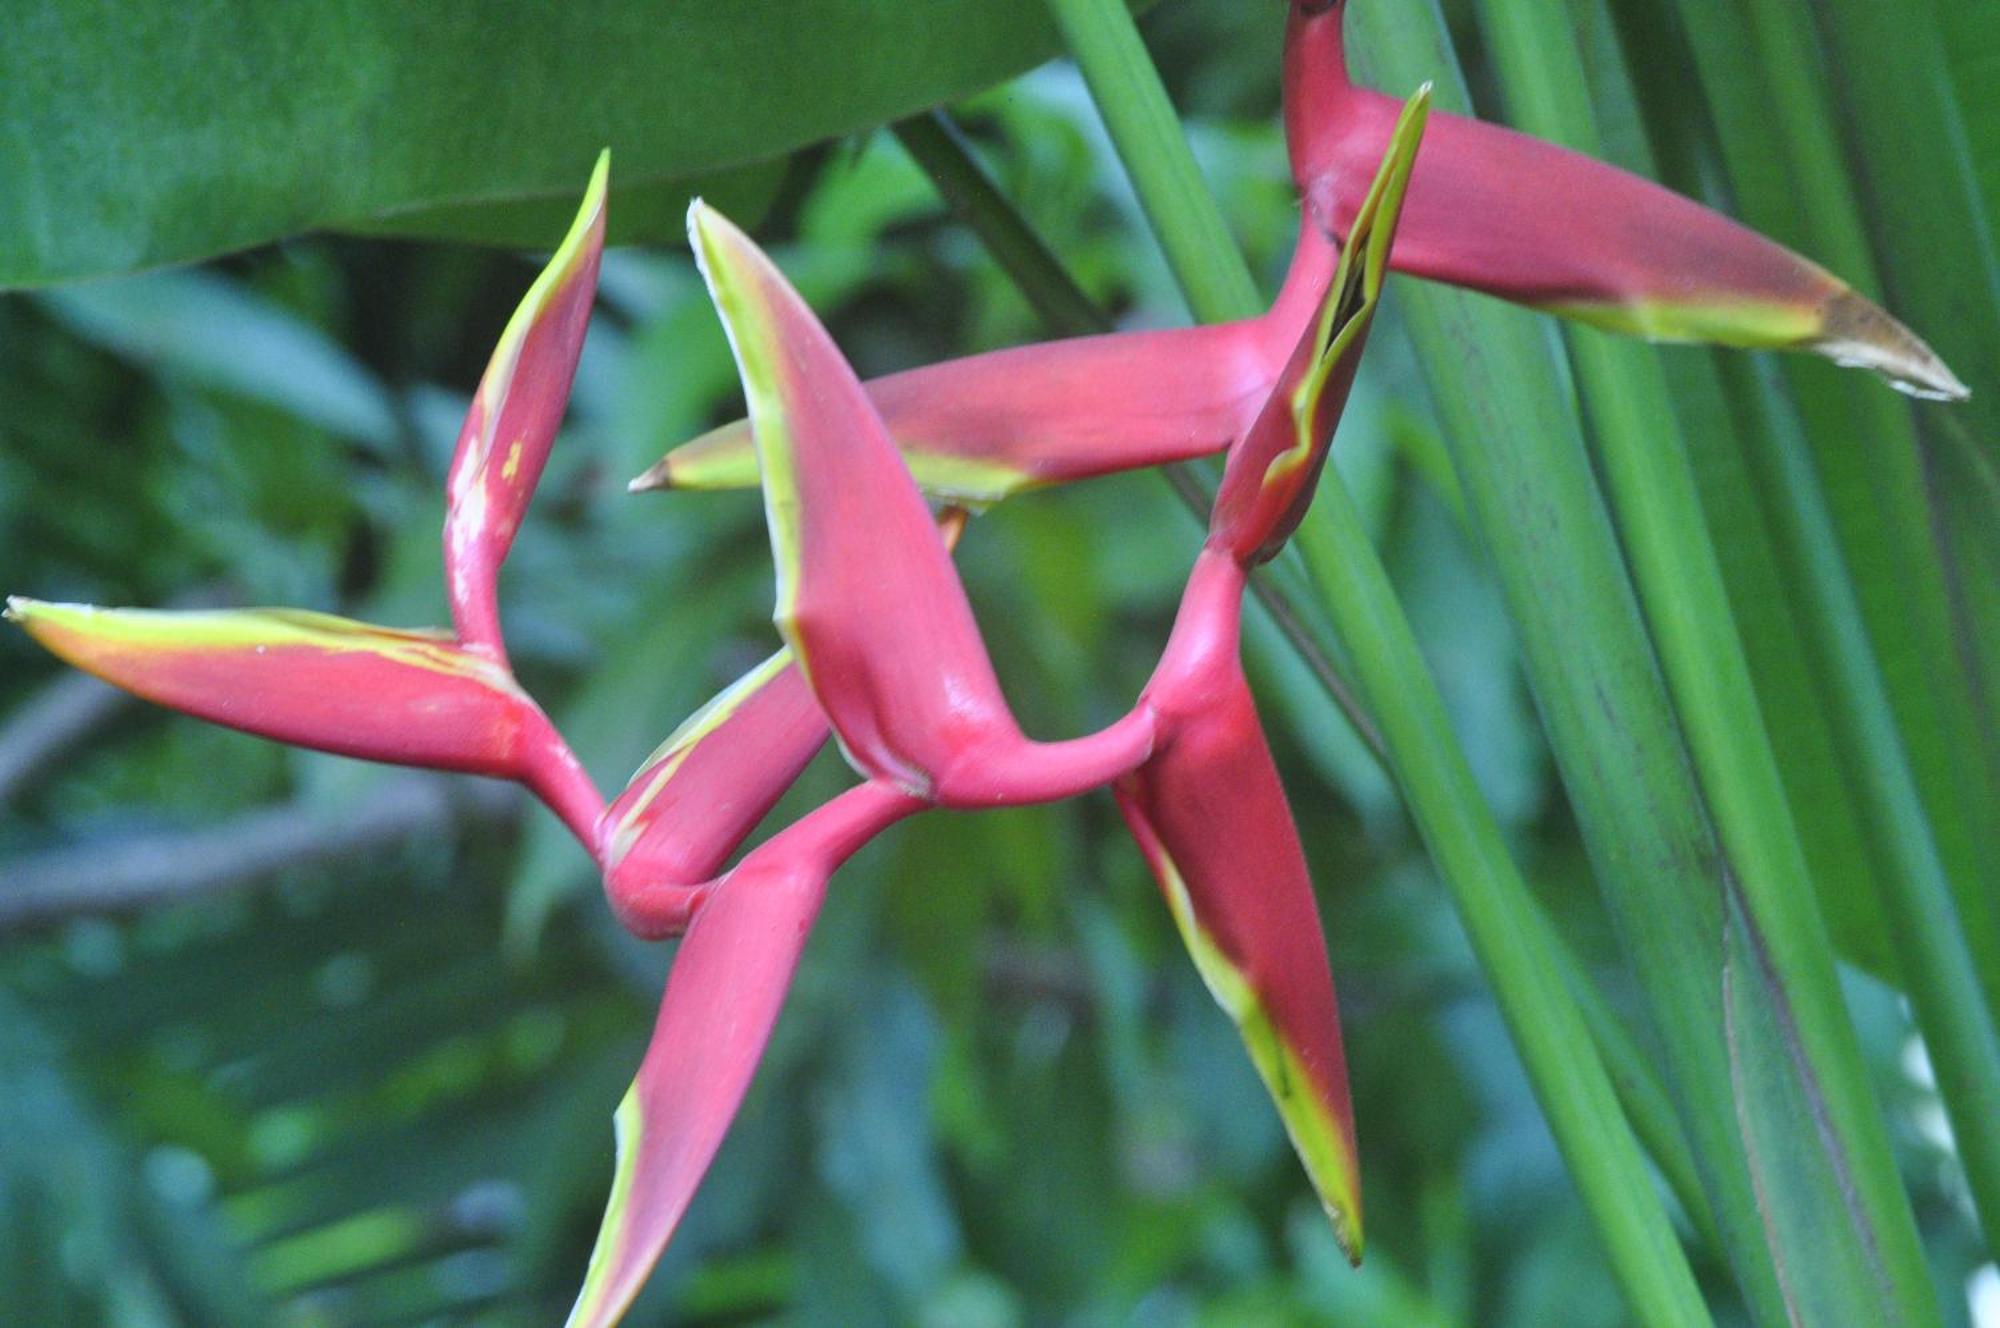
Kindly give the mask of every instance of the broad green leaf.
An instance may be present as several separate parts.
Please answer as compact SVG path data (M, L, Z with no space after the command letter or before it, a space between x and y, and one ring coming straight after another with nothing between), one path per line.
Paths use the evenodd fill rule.
M864 129L1004 80L1054 53L1054 30L1038 3L967 0L739 0L647 6L608 0L546 5L527 0L431 3L219 0L108 9L89 0L30 0L11 9L0 59L0 179L0 285L30 285L201 258L316 228L396 229L389 217L430 209L428 222L456 234L511 233L506 222L442 220L438 208L477 203L518 204L569 197L598 149L609 144L620 162L619 214L625 193L774 158L805 144ZM661 224L645 238L671 238L679 229L670 213L641 208Z

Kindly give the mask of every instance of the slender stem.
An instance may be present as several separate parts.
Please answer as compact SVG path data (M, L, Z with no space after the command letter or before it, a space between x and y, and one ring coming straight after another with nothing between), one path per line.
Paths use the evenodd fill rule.
M955 216L974 229L993 258L999 263L1048 328L1061 337L1111 331L1112 320L1095 304L978 162L959 127L940 108L898 122L892 127L900 143L934 185Z
M1528 892L1452 732L1445 707L1351 498L1337 472L1329 470L1318 494L1320 551L1307 550L1367 698L1381 723L1400 785L1489 978L1548 1121L1640 1322L1704 1324L1710 1320L1685 1256L1653 1192L1645 1164L1580 1008L1565 985L1562 961L1535 921Z
M1613 1010L1566 938L1562 936L1540 899L1529 892L1521 918L1540 934L1539 945L1558 960L1567 986L1577 1004L1631 1127L1680 1205L1702 1247L1720 1256L1727 1256L1701 1181L1699 1169L1661 1076L1624 1023Z
M1046 0L1077 63L1154 232L1197 320L1219 322L1255 316L1262 308L1254 280L1195 161L1177 117L1124 0Z

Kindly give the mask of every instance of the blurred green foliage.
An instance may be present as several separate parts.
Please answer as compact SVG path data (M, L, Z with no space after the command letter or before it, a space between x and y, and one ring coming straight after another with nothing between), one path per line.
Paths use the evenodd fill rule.
M1266 621L1251 630L1252 668L1319 884L1349 1045L1371 1232L1368 1265L1347 1270L1233 1034L1200 985L1108 800L906 824L841 875L745 1112L632 1323L874 1325L1616 1325L1622 1306L1452 913L1388 784ZM0 890L141 855L180 897L118 917L38 915L0 935L0 1320L41 1326L543 1324L559 1321L577 1285L611 1170L610 1112L638 1060L669 954L624 938L597 899L589 862L545 812L453 793L421 827L268 869L238 862L231 832L259 813L359 826L411 776L292 751L155 712L111 711L2 793ZM469 388L533 266L502 252L358 238L305 238L199 267L0 299L0 534L9 588L51 598L157 605L192 595L317 607L399 625L444 621L437 542L443 472ZM669 446L741 409L726 347L684 251L612 251L569 422L502 586L515 661L603 787L615 788L666 731L773 644L762 517L753 495L627 497L622 485ZM1615 1000L1630 1002L1490 577L1463 530L1425 385L1390 301L1349 413L1338 463L1374 527L1482 783L1534 885ZM1010 695L1031 733L1079 733L1125 708L1157 653L1198 532L1156 478L1140 474L1011 503L974 525L959 557ZM865 374L1039 337L1034 315L886 132L795 156L761 234ZM958 108L1000 182L1121 325L1168 324L1184 315L1073 69L1051 65ZM1163 4L1146 29L1209 178L1265 284L1283 267L1294 218L1275 115L1277 15L1246 22L1228 0ZM1962 1286L1981 1256L1894 993L1854 975L1850 989L1943 1285ZM60 670L14 632L0 638L0 756L47 707ZM828 755L776 816L824 797L844 776ZM1732 1323L1726 1275L1710 1253L1699 1266Z

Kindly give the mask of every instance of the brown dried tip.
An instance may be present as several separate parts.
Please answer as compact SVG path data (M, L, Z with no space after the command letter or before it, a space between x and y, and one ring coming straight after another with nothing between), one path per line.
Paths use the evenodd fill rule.
M1895 389L1925 400L1962 401L1969 397L1970 390L1925 342L1875 303L1851 289L1844 289L1829 301L1822 312L1822 332L1808 347L1844 366L1867 369L1883 376Z

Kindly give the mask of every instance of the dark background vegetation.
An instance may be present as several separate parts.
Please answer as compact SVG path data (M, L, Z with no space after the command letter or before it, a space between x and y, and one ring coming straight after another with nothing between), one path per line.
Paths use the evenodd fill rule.
M513 792L297 752L113 699L7 631L0 656L0 1322L43 1326L557 1323L577 1286L611 1171L610 1113L638 1061L669 955L617 931L580 849ZM776 1039L734 1133L632 1322L965 1325L1615 1325L1621 1303L1453 915L1388 784L1263 620L1252 630L1251 668L1315 869L1349 1040L1371 1231L1367 1267L1347 1270L1230 1026L1205 994L1108 799L903 825L838 878ZM104 604L289 603L407 626L440 621L440 483L466 397L533 264L515 252L390 240L306 238L193 267L0 299L0 541L8 590ZM622 485L670 445L741 409L726 349L684 249L613 250L569 422L504 579L507 630L522 674L607 789L701 701L770 649L768 556L755 496L625 495ZM1391 299L1341 440L1339 465L1363 501L1482 780L1536 889L1624 999L1587 869L1521 679L1505 613L1433 464L1442 448ZM959 557L1013 702L1037 735L1078 733L1126 707L1158 650L1199 532L1156 477L1141 474L1014 502L974 525ZM1039 337L1033 314L886 132L801 153L758 229L865 373ZM1057 63L959 108L997 177L1123 325L1169 324L1185 316L1072 68ZM1162 4L1145 26L1213 185L1266 284L1282 270L1294 217L1275 117L1277 26L1226 0ZM1979 1258L1932 1095L1894 992L1858 975L1850 989L1944 1287L1964 1286ZM785 807L817 801L847 776L829 753Z

